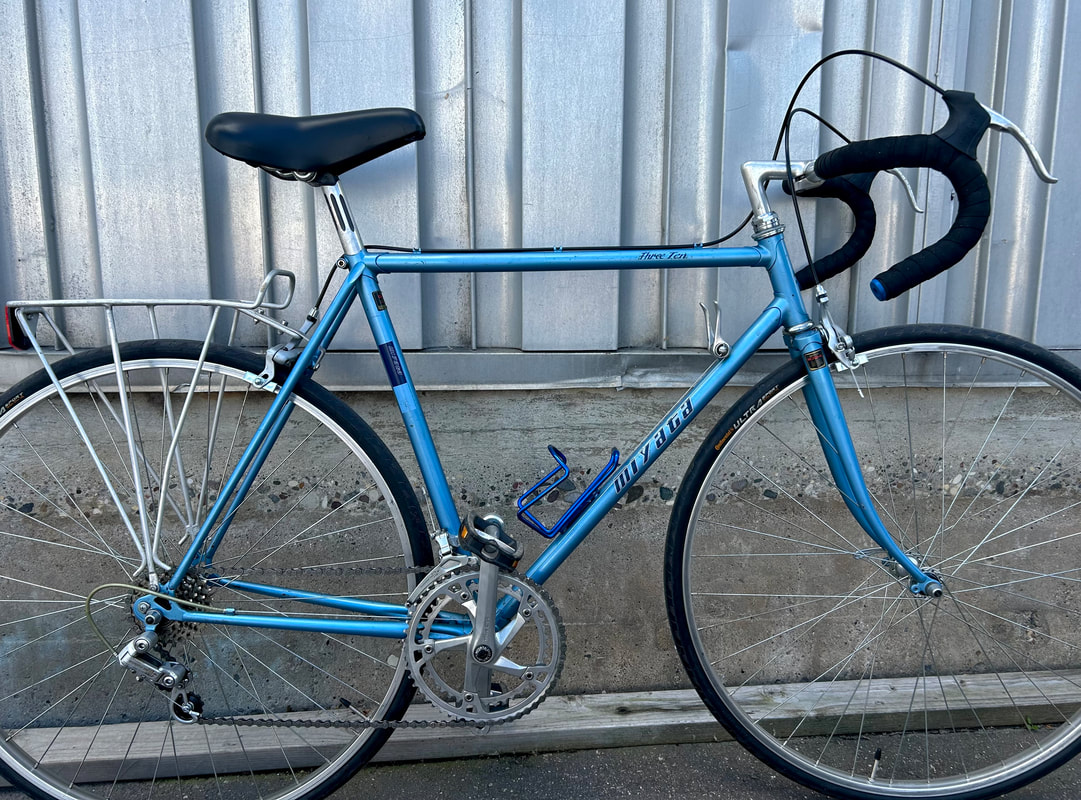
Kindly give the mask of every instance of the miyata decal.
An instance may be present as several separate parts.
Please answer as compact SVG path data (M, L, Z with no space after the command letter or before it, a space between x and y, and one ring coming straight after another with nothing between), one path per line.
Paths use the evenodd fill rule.
M399 355L392 341L379 345L379 349L383 362L386 371L392 387L395 387L406 383L405 373Z
M691 400L687 399L662 423L653 435L634 455L618 474L614 482L615 489L618 493L628 486L646 467L652 458L656 458L667 445L682 426L690 417L694 410Z

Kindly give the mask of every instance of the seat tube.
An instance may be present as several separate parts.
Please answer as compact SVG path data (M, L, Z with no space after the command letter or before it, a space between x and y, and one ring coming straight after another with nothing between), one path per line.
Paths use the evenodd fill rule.
M443 530L452 536L457 534L460 518L454 502L424 414L382 295L375 277L366 267L362 267L358 285L360 298L400 411L439 523Z
M413 383L375 276L364 263L365 252L346 200L339 183L322 187L330 215L338 233L350 271L350 280L354 281L396 399L440 526L451 536L456 535L460 520Z

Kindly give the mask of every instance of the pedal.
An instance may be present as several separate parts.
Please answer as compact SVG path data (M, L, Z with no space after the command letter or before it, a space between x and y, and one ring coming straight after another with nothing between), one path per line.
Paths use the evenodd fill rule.
M556 467L517 500L519 520L546 538L553 538L568 528L585 510L595 500L601 485L615 470L619 462L619 451L613 448L609 462L595 477L581 495L551 528L545 526L529 509L546 496L549 492L571 474L565 457L555 446L549 445L548 450L556 462Z
M505 531L503 520L496 516L491 515L483 518L476 516L471 526L463 520L459 533L459 542L461 547L484 561L493 564L503 571L511 571L515 569L524 553L524 547Z

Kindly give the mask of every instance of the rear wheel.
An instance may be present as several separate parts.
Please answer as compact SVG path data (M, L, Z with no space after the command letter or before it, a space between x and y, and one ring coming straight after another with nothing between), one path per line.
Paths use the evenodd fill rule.
M115 652L143 630L132 613L132 602L148 587L148 570L139 547L145 522L156 538L162 584L176 565L273 398L273 391L256 385L263 360L240 350L212 347L200 368L201 342L134 342L121 347L122 384L109 349L88 352L53 365L64 395L40 372L0 397L0 703L0 771L22 789L38 797L181 798L204 790L208 797L318 798L332 791L379 748L389 731L333 725L400 718L411 695L399 640L163 622L153 657L182 664L190 674L183 691L205 722L185 725L170 712L172 698L119 665ZM240 581L402 604L432 556L417 499L399 466L373 432L343 403L309 380L302 380L290 417L213 559L213 567L192 569L176 596L205 605L280 616L313 615L341 618L346 612L239 590ZM193 775L217 785L190 784Z
M688 673L708 706L739 740L775 769L816 789L845 797L988 797L1016 788L1065 762L1081 747L1081 371L1033 345L1002 335L951 326L907 326L863 334L855 344L868 363L853 373L837 371L835 379L864 474L880 515L903 549L946 587L939 601L913 595L908 576L862 531L840 500L804 400L802 364L792 362L754 387L711 432L688 471L673 511L666 551L666 593L673 633Z

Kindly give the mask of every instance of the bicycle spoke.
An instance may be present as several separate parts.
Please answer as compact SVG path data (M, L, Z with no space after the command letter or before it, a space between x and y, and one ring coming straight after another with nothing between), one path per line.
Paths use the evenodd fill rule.
M807 513L831 533L851 547L854 552L858 548L849 540L835 528L801 502L786 489L774 480L769 477L756 467L748 462L743 462L743 465L749 468L763 480L768 482L793 502L803 511ZM810 535L810 531L803 530Z
M991 480L994 479L1002 468L1003 464L1008 463L1029 432L1036 425L1036 420L1034 420L1027 430L1022 435L1006 457L1000 462L999 467L995 474L992 475ZM1039 484L1040 478L1043 474L1043 470L1026 489L1017 496L1013 505L1006 512L999 521L999 525L1007 517L1025 495L1034 487ZM998 424L998 420L997 419L995 425L992 430L988 435L990 438ZM959 524L964 515L964 512L954 525L954 527ZM979 492L977 495L969 505L969 509L979 496ZM943 522L940 526L940 533L945 523L945 517L943 517ZM932 546L928 548L929 552L933 550L934 541L932 541ZM1005 410L1008 405L1008 402L1003 408L1002 414ZM1065 448L1065 445L1056 456L1062 452ZM1050 466L1051 461L1050 460L1046 466ZM985 481L985 486L990 483ZM936 532L936 537L938 536L938 532ZM984 491L981 488L980 492ZM960 495L960 490L957 494ZM993 533L994 528L992 528Z
M1081 417L1081 389L1046 366L1031 367L1022 354L1002 353L963 330L958 341L905 340L907 327L875 334L881 344L864 345L859 389L841 393L841 403L874 506L904 552L947 588L939 600L914 595L908 573L879 547L852 544L863 534L831 480L826 493L803 489L823 482L822 435L811 423L803 374L778 371L777 385L763 380L738 407L753 412L729 419L708 439L720 449L702 450L683 484L693 500L678 506L667 552L673 625L688 667L711 708L764 758L854 795L932 798L953 792L992 793L1002 775L1048 759L1061 759L1081 746L1081 645L1075 587L1080 586L1081 503L1077 478L1081 447L1071 429Z
M872 425L880 459L885 465L888 461L875 406L875 399L876 393L869 379L865 388L868 408L871 415ZM895 531L898 538L903 541L907 540L909 536L908 532L898 519L898 502L894 495L892 482L886 480L886 487L889 500L889 508L883 508L885 516Z
M6 590L0 604L5 670L0 671L0 720L8 732L0 754L47 749L48 762L27 761L26 774L44 774L49 785L111 797L180 800L189 774L207 774L221 796L283 798L322 790L339 770L372 754L387 734L373 727L332 736L308 721L360 714L374 722L403 711L410 688L399 665L401 642L386 639L164 621L158 623L144 663L183 670L184 694L212 724L189 726L174 719L170 696L148 679L138 683L115 653L129 646L142 629L134 605L153 577L146 572L147 541L162 560L184 557L182 543L205 517L251 433L275 397L273 386L261 391L251 380L264 366L256 356L209 347L202 361L203 343L121 345L120 355L97 351L57 364L63 396L48 377L28 407L17 404L0 418L0 487L11 500L0 506L0 583ZM430 563L419 509L400 470L366 427L325 393L302 379L292 400L292 411L243 503L232 509L212 567L196 555L184 577L160 573L181 601L287 618L375 619L369 615L320 608L281 596L237 592L228 581L265 572L289 591L403 604L416 579L409 567ZM230 725L228 719L261 716L262 727ZM132 589L102 589L112 583Z

